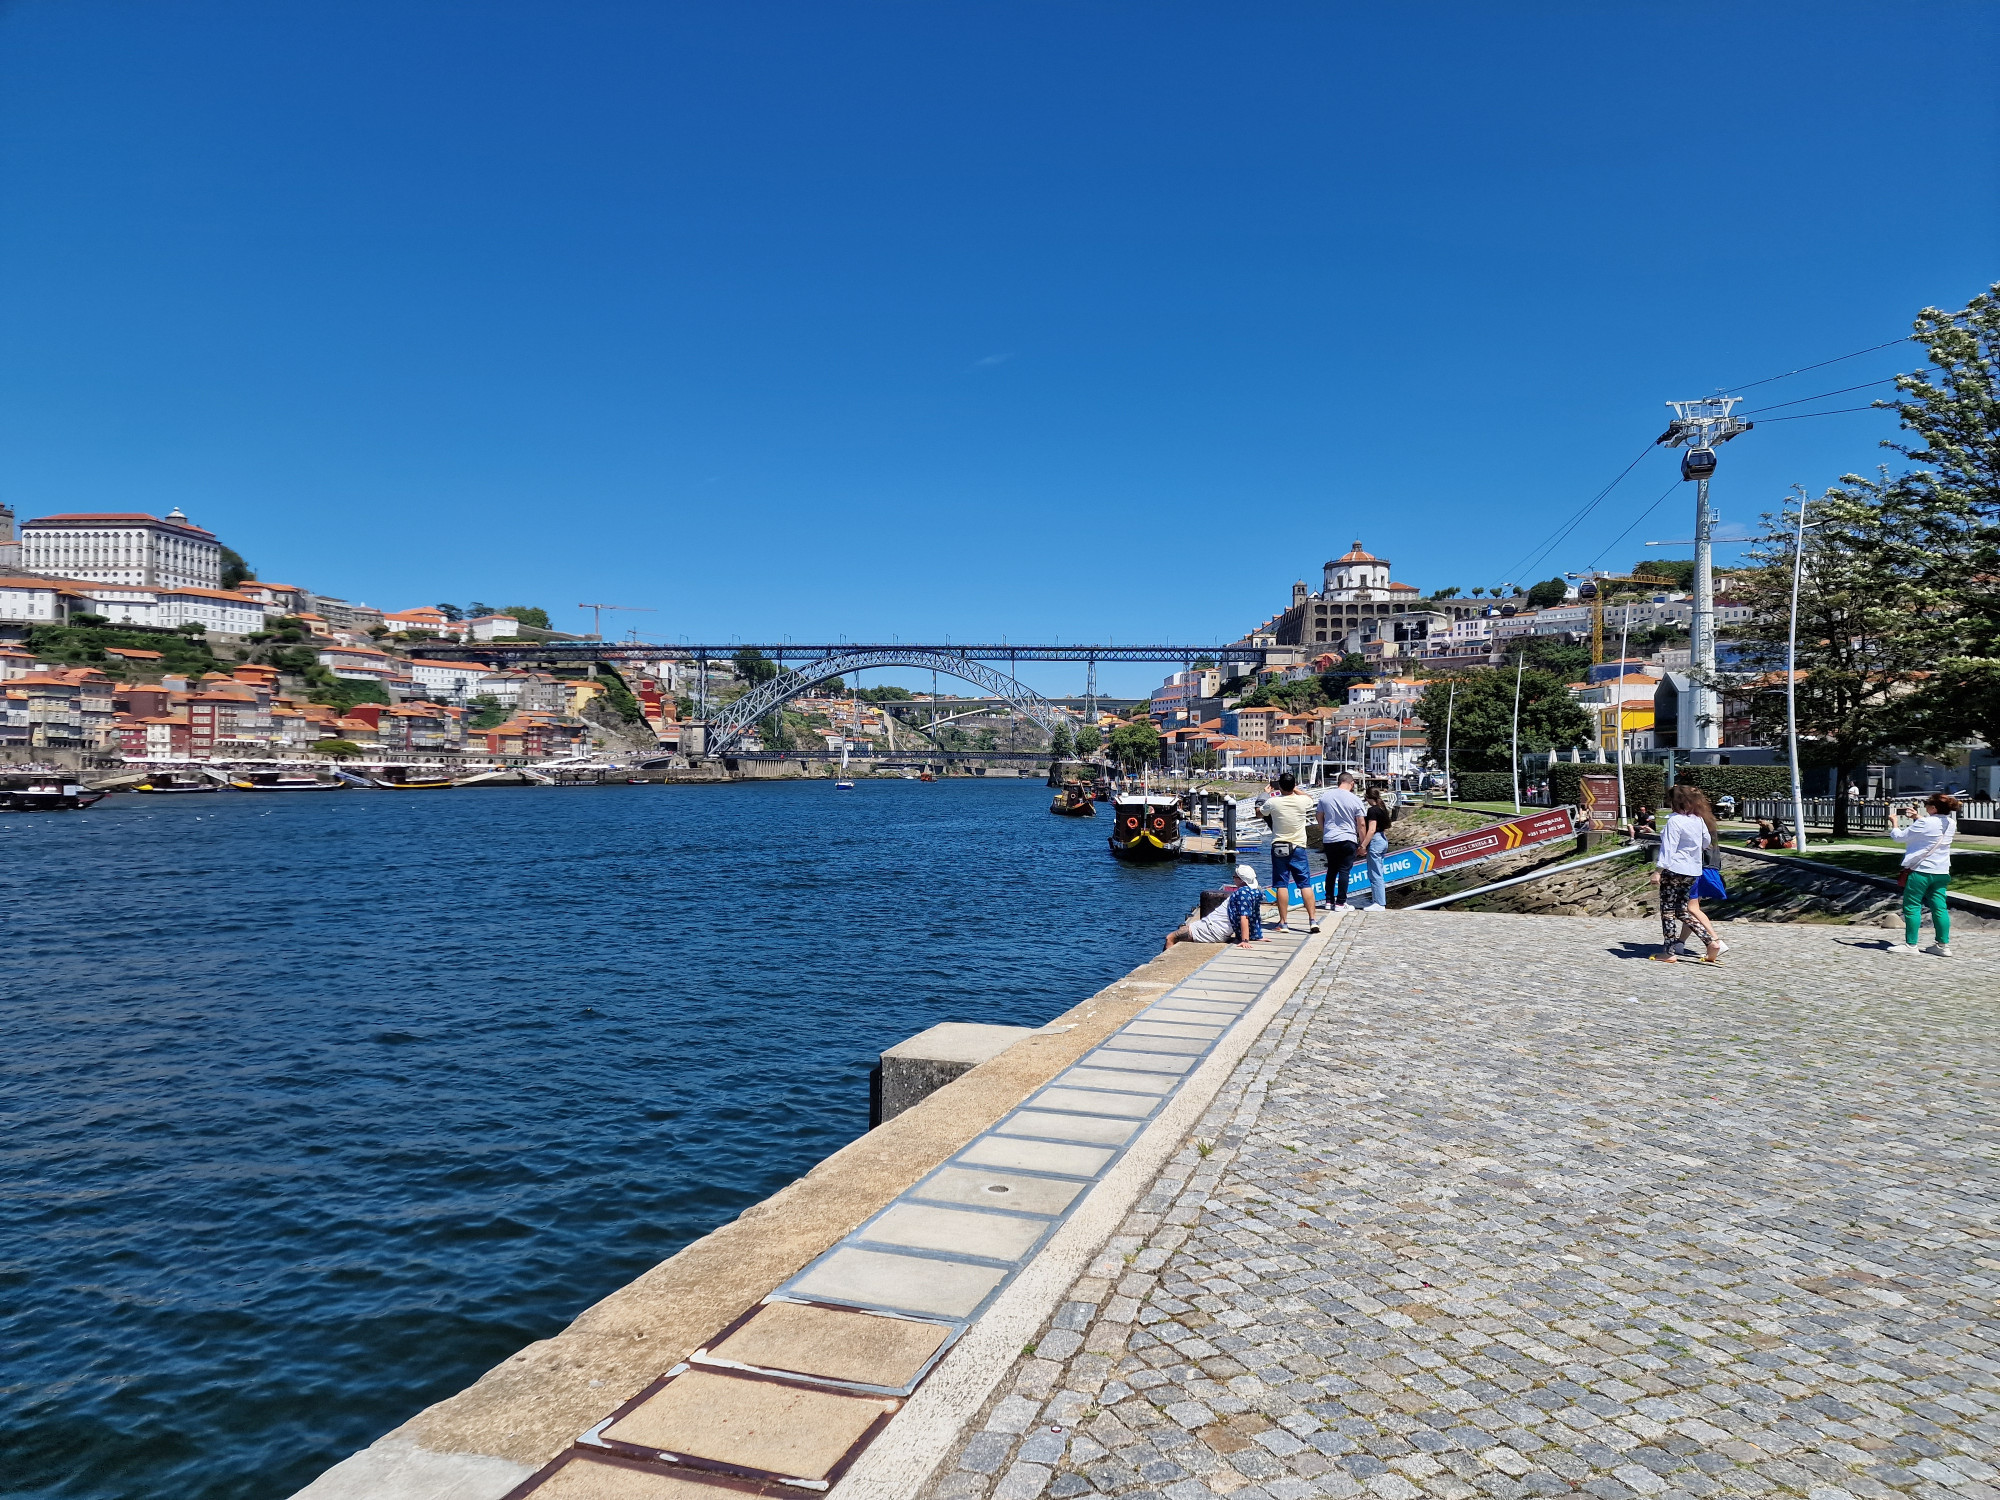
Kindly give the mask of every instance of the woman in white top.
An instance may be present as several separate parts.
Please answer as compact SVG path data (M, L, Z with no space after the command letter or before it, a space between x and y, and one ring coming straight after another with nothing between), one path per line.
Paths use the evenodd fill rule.
M1894 952L1917 955L1923 910L1930 908L1937 941L1921 952L1949 957L1950 916L1945 896L1949 880L1950 848L1961 803L1951 795L1938 792L1925 800L1926 817L1917 818L1906 828L1900 826L1901 809L1890 808L1890 837L1905 846L1902 864L1904 879L1902 907L1906 940L1903 945L1891 945Z
M1660 916L1664 940L1661 950L1650 957L1655 961L1677 963L1676 945L1691 933L1698 933L1707 945L1703 963L1718 964L1723 949L1703 914L1690 900L1691 891L1702 871L1704 849L1715 840L1715 823L1705 794L1693 786L1675 785L1667 800L1672 813L1664 826L1652 881L1660 890Z

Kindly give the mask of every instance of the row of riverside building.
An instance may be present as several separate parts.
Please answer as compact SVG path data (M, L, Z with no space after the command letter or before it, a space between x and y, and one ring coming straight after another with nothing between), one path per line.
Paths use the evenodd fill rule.
M57 514L26 521L16 536L12 509L0 504L0 638L0 687L0 751L76 750L148 760L300 758L322 741L348 740L368 755L419 761L467 756L534 759L577 754L589 736L580 711L604 685L416 655L425 639L483 642L517 636L520 622L502 613L457 620L434 606L393 613L296 586L248 579L223 589L224 548L218 538L176 509L162 517L138 512ZM166 669L164 651L105 646L105 669L37 658L28 644L36 627L87 623L147 632L199 630L215 647L270 632L281 621L334 677L376 684L389 703L362 702L342 711L285 692L276 668L247 663L192 679Z
M467 755L536 758L574 754L585 731L582 724L547 714L517 713L491 728L469 728L467 707L420 700L389 705L361 702L343 712L280 691L275 669L249 663L194 679L164 673L156 684L115 682L99 668L43 664L18 647L0 646L0 748L96 750L141 760L258 760L304 756L318 743L340 739L395 760L444 760Z

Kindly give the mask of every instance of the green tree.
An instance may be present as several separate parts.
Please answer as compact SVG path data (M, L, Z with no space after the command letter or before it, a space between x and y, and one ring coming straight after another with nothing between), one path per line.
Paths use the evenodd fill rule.
M1540 609L1561 604L1567 596L1568 586L1565 580L1558 576L1533 585L1527 592L1527 603L1531 608Z
M1433 759L1442 764L1448 709L1450 714L1453 772L1509 770L1516 671L1510 666L1500 669L1485 668L1433 677L1416 707L1416 716L1426 726ZM1532 668L1522 673L1520 683L1520 750L1525 753L1583 745L1592 739L1592 719L1570 696L1565 678Z
M467 720L467 728L481 730L494 728L505 721L508 715L506 707L496 698L489 694L478 694L470 700L468 706L475 711Z
M1075 733L1074 740L1075 751L1079 756L1088 757L1094 755L1102 745L1101 731L1094 725L1085 724L1078 727Z
M1436 590L1431 597L1440 600L1455 598L1461 594L1461 589L1458 585L1452 587Z
M908 689L898 686L889 685L857 690L856 697L877 703L914 701L914 696Z
M205 636L207 629L206 625L198 621L187 621L176 627L180 633L190 636Z
M794 749L794 743L781 712L764 716L758 723L758 735L766 749L780 751Z
M457 622L463 620L466 616L466 611L454 604L440 602L434 606L451 622Z
M226 590L234 589L241 583L256 579L255 571L235 550L223 545L220 549L221 571L221 587Z
M1592 661L1590 647L1552 636L1530 636L1518 644L1517 652L1523 656L1529 668L1536 669L1558 676L1567 683L1586 679Z
M311 752L322 757L333 759L344 759L356 757L364 753L361 746L350 740L339 738L330 738L314 742L310 747Z
M1685 592L1691 589L1693 584L1694 563L1692 559L1645 558L1634 564L1629 571L1636 575L1648 575L1670 579L1676 586L1676 591Z
M1159 761L1162 743L1158 730L1148 721L1119 726L1112 731L1108 746L1113 761L1129 770L1134 770Z
M1950 605L1921 619L1937 669L1907 703L1916 748L1937 749L1975 737L2000 745L2000 389L2000 283L1996 283L1956 314L1926 308L1916 319L1914 336L1929 352L1930 369L1898 378L1899 399L1891 404L1912 441L1887 443L1916 467L1897 482L1923 516L1922 530L1908 539L1921 553L1910 562Z
M838 696L845 692L844 677L834 676L823 681L816 685L818 691L831 696Z
M779 666L755 648L745 647L734 654L732 660L738 675L751 684L756 684L771 680L779 675Z
M504 607L499 613L515 618L521 625L544 630L551 629L550 619L545 609L533 606L512 605Z
M1050 738L1050 750L1052 755L1059 759L1069 757L1074 751L1074 742L1068 724L1064 721L1058 719Z
M1847 786L1867 764L1922 733L1912 713L1913 689L1936 660L1934 622L1956 607L1922 563L1922 547L1913 544L1930 520L1924 495L1893 480L1885 473L1874 481L1851 475L1809 506L1814 526L1805 533L1798 614L1796 697L1802 762L1835 770L1834 837L1848 833ZM1746 661L1777 671L1784 667L1792 578L1792 538L1780 517L1768 517L1766 535L1748 551L1754 567L1738 576L1738 596L1751 606L1752 618L1733 633ZM1752 716L1772 733L1783 735L1783 693L1759 693L1752 698Z
M1212 670L1217 666L1215 660L1208 656L1201 656L1194 659L1190 669L1199 671Z

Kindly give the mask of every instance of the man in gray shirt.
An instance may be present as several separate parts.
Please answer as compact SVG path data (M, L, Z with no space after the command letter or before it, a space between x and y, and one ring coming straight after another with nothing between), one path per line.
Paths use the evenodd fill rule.
M1338 774L1334 787L1322 792L1317 800L1326 865L1327 907L1332 911L1348 910L1347 891L1349 876L1359 845L1359 832L1366 815L1366 804L1353 790L1356 779L1351 771Z

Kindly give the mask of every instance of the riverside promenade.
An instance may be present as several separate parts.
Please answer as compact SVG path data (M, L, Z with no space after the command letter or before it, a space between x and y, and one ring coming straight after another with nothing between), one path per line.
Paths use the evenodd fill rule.
M1510 1500L1580 1491L1601 1499L1790 1495L1817 1500L1991 1500L2000 1493L2000 1163L1995 1032L2000 1015L2000 939L1967 934L1954 960L1895 959L1870 928L1731 925L1727 967L1648 964L1633 921L1395 913L1344 922L1165 1168L923 1485L934 1500L1261 1499Z
M1248 949L1175 948L824 1162L818 1169L307 1486L301 1500L698 1500L817 1492L834 1500L1367 1500L1787 1496L1816 1500L2000 1500L2000 1243L1999 936L1961 936L1956 959L1892 957L1878 928L1732 923L1727 966L1650 964L1651 926L1624 920L1392 911Z

